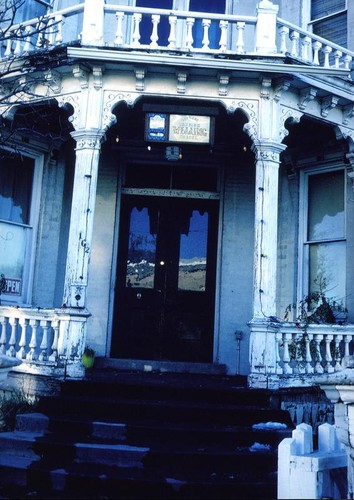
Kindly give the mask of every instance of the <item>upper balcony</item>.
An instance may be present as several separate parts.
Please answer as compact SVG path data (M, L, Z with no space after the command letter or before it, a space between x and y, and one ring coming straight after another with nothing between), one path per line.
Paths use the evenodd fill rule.
M213 14L187 11L144 8L114 5L107 3L103 0L86 0L83 3L8 27L2 44L0 57L2 61L32 54L37 51L48 51L60 47L75 47L72 52L87 58L112 61L116 60L134 62L200 65L217 68L240 67L244 69L256 69L282 73L291 72L349 77L354 53L329 41L315 35L278 17L278 7L268 0L260 0L254 16Z

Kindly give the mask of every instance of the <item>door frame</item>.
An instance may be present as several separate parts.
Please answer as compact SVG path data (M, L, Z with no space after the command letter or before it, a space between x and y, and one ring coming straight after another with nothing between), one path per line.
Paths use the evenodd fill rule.
M214 199L219 201L219 207L217 237L216 254L215 287L214 314L214 325L213 344L212 363L217 362L219 357L220 331L220 316L221 260L220 258L222 245L222 224L224 209L224 198L223 194L224 176L224 167L222 162L208 162L209 166L217 167L218 171L218 191L214 193L199 191L194 191L168 190L137 188L126 188L122 187L123 177L127 164L131 163L162 164L170 164L167 160L143 160L137 155L132 154L120 157L120 162L118 171L117 192L116 201L114 238L112 256L110 298L109 302L108 321L106 341L106 356L110 357L113 332L113 321L116 287L116 282L118 262L120 223L121 198L122 194L130 194L134 195L138 194L145 195L150 192L151 195L169 197L174 196L180 198Z

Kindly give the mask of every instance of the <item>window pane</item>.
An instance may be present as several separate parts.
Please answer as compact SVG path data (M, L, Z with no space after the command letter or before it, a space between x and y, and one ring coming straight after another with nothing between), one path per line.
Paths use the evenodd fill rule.
M336 171L323 174L309 176L308 185L308 241L316 240L342 238L345 236L344 198L344 176L343 171Z
M154 288L154 283L156 246L156 234L152 234L150 216L148 208L141 209L134 207L131 213L129 236L126 276L126 287Z
M320 289L325 292L326 297L332 299L339 301L344 301L345 297L345 280L346 246L344 241L340 242L317 244L310 245L309 292L317 291Z
M27 158L4 158L0 160L0 219L18 223L28 224L29 222L31 197L32 189L34 165L34 160Z
M15 225L3 222L0 221L0 273L5 275L8 284L10 283L16 283L18 287L18 291L15 286L12 290L6 290L5 293L20 294L22 283L26 252L26 247L29 228Z
M346 0L312 0L311 5L311 19L314 20L319 18L324 17L344 9L346 8Z
M333 42L344 47L347 47L347 17L346 13L344 13L334 17L314 23L313 26L313 32L317 35Z
M178 281L178 287L180 290L205 291L206 279L207 240L208 228L208 213L205 212L201 214L198 210L193 210L190 221L189 229L185 234L181 234L180 245L179 270Z

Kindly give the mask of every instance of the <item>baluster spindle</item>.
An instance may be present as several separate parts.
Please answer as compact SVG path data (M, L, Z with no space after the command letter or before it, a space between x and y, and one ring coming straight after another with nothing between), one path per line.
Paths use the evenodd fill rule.
M16 355L16 345L17 337L18 323L18 319L16 318L10 318L10 322L9 320L11 331L10 333L9 346L7 350L5 354L11 357L15 357Z
M332 51L332 48L330 46L326 45L323 50L324 54L324 62L323 66L326 68L328 68L330 65L329 58Z
M190 50L191 49L193 48L193 38L192 29L194 25L195 19L190 17L186 19L186 26L187 26L185 42L185 47Z
M236 24L237 34L236 53L239 54L244 54L245 52L244 42L244 38L245 22L237 22Z
M211 24L211 20L207 19L203 19L202 21L203 29L203 35L202 46L203 50L209 50L209 43L210 45L209 36L209 29Z
M294 31L292 31L290 35L291 42L291 56L296 57L298 57L299 53L298 45L299 41L300 35L298 32Z
M334 53L334 64L335 68L339 68L340 66L340 60L342 56L343 55L341 51L337 50Z
M311 40L312 39L308 36L306 36L302 38L301 42L302 58L304 62L312 62Z
M41 320L40 325L42 328L42 338L40 346L40 351L39 358L38 356L39 361L46 361L48 358L48 338L50 323L50 321L42 321Z
M37 48L41 48L45 47L46 43L46 38L45 34L47 22L47 21L42 20L44 21L39 22L36 28L36 29L38 32L38 36L36 46Z
M52 361L56 361L58 358L58 351L59 331L59 321L54 321L52 322L53 334L53 340L51 348L51 352L49 356L49 360Z
M55 16L55 21L54 26L55 32L54 45L59 45L63 43L62 29L63 25L63 17L62 15L59 15Z
M124 13L122 12L116 12L117 24L117 29L116 31L114 45L118 47L124 46L123 45L123 27Z
M282 337L282 333L278 331L276 333L276 340L275 347L276 351L275 355L276 359L276 373L280 375L284 373L283 372L281 361L281 356L280 354L282 345L283 345Z
M16 356L20 359L25 359L26 357L26 341L27 331L29 320L25 318L20 318L19 322L21 329L21 334L19 342L19 350Z
M325 353L324 360L325 368L325 372L329 373L333 373L334 372L334 368L332 365L332 361L333 361L332 357L331 348L331 343L333 340L333 335L331 334L326 334L324 339L325 343Z
M222 20L219 24L221 32L220 40L219 42L220 50L222 53L226 52L227 43L227 39L228 23L229 25L228 21Z
M344 357L346 357L350 355L350 344L352 340L352 335L347 334L345 335L344 336Z
M12 33L9 33L7 37L6 45L6 49L4 55L6 57L10 57L12 54Z
M322 45L319 41L315 41L313 44L313 63L314 65L319 66L319 52L322 46Z
M305 350L305 361L306 367L305 371L309 374L314 373L314 368L312 365L311 347L311 343L310 338L308 334L304 334Z
M348 55L347 53L344 57L344 67L346 70L350 70L351 62L352 60L352 56Z
M14 50L13 52L14 56L20 56L22 51L22 33L23 33L22 29L17 30L17 34L18 38L15 38L15 45Z
M32 361L38 359L38 356L36 351L37 347L37 333L39 324L39 320L30 320L30 325L32 329L30 342L29 345L29 351L27 354L26 359Z
M284 367L283 370L284 374L291 374L293 373L293 369L290 365L291 358L290 357L289 345L292 340L292 334L290 333L285 333L283 336L283 344L284 348L283 355L283 363Z
M158 35L158 27L160 20L160 15L152 15L152 24L153 26L152 33L150 38L151 42L150 44L150 48L158 48L158 44L157 42L159 38Z
M133 21L134 25L133 32L132 46L137 47L141 46L140 45L140 23L142 19L142 14L140 13L134 13L133 16Z
M170 33L168 39L168 43L169 41L168 47L171 49L175 49L176 47L176 35L177 17L175 16L169 16Z
M315 365L314 369L315 373L319 373L321 374L325 372L321 363L322 354L321 356L321 343L323 339L323 335L321 334L314 334L313 343L314 341L314 347Z
M29 53L31 49L31 38L32 28L29 26L27 26L25 30L25 36L24 40L23 54L25 55Z
M339 371L342 369L341 364L341 353L340 346L343 339L343 335L335 335L334 338L334 360L335 362L334 371Z
M5 355L6 353L7 334L7 330L8 318L6 317L1 317L1 328L0 347L0 353Z
M280 53L282 54L286 54L287 52L287 41L289 34L289 28L285 26L282 26L279 31L280 39Z

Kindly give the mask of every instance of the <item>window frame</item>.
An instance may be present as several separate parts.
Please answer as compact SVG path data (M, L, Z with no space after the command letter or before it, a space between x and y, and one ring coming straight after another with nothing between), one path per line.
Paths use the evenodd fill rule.
M314 244L344 242L345 246L345 251L347 254L347 186L346 169L344 165L339 163L329 165L325 165L314 168L307 168L300 171L299 188L299 232L298 265L297 304L310 292L310 247ZM343 174L343 186L344 232L344 237L337 236L331 239L327 238L310 240L308 237L309 207L308 199L309 191L309 178L314 175L330 173L342 170ZM344 289L346 290L347 286L346 271L345 272L345 278ZM346 298L344 295L343 300L344 307Z
M17 295L7 294L3 292L0 297L2 305L13 305L30 306L32 297L35 260L36 256L36 246L41 204L41 197L42 183L44 164L44 154L35 151L27 150L21 150L20 154L34 160L33 169L33 177L29 208L29 219L27 224L1 219L1 222L6 224L10 227L23 227L26 233L25 256L22 277L21 295ZM3 150L19 152L18 148L13 149L5 146L1 148Z
M346 20L348 15L348 0L345 0L345 8L339 10L335 12L331 12L330 14L320 17L316 19L312 19L312 0L303 0L302 7L302 19L304 26L307 26L307 30L314 33L313 29L316 24L325 21L327 21L339 15L346 14ZM346 26L346 30L347 46L348 44L348 30ZM330 40L334 43L341 45L338 41L334 40Z

